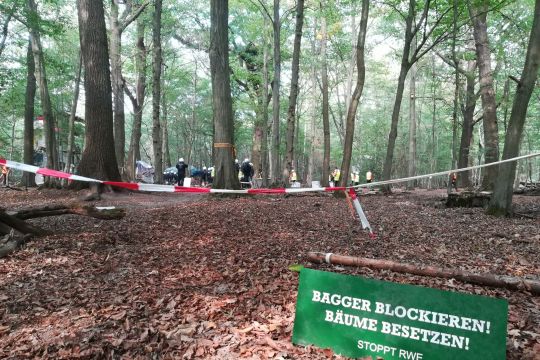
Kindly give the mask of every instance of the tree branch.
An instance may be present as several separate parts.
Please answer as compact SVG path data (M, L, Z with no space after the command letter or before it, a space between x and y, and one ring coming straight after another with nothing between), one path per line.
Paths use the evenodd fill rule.
M122 15L123 20L120 26L120 30L123 31L128 26L135 20L136 20L149 4L149 0L148 0L139 6L135 11L136 12L131 12L129 16L125 18L124 14L126 14L127 10Z

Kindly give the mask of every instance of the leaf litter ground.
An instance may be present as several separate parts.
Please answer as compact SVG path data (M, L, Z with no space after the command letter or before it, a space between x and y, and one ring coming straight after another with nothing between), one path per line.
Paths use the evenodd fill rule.
M313 196L216 198L205 195L137 194L126 193L110 195L97 202L98 206L117 205L127 209L127 217L119 221L106 221L73 215L30 220L35 224L54 231L55 235L34 240L0 263L0 358L7 358L222 359L344 359L327 349L293 346L291 339L299 274L287 269L293 263L318 269L467 293L506 298L509 302L507 359L540 359L540 297L521 291L516 292L467 284L458 281L421 277L390 272L310 264L304 259L308 251L317 251L385 259L420 265L431 265L538 279L540 275L540 236L539 203L537 197L515 196L517 210L528 217L503 219L486 216L481 209L456 208L444 209L437 207L444 192L419 190L411 193L396 193L391 196L372 195L359 198L378 237L372 241L352 217L345 200L326 194ZM0 189L2 207L13 209L74 200L77 194L58 190L34 190L23 192Z

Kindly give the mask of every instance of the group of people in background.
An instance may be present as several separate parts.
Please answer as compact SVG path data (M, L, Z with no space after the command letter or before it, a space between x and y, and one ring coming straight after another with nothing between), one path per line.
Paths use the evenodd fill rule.
M251 187L253 184L253 180L255 173L253 163L250 162L249 158L245 158L241 164L237 158L234 164L238 178L243 188ZM213 181L215 175L215 171L214 167L209 167L203 166L201 170L197 170L196 173L190 174L195 178L200 179L200 185L204 187L209 186ZM174 176L174 180L166 178L166 182L171 183L176 183L180 186L184 186L184 180L186 177L188 169L188 165L183 158L180 158L176 166L177 172ZM330 184L337 185L341 179L342 176L340 168L335 167L329 176ZM292 186L299 186L299 179L295 169L293 167L289 172L289 184ZM359 171L355 170L350 174L350 185L355 186L360 184L360 175ZM371 183L373 180L373 174L370 169L366 173L365 179L366 183Z

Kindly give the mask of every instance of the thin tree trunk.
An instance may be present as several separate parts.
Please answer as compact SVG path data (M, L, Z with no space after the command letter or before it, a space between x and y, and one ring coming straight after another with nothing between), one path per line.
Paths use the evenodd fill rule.
M210 41L211 45L209 54L210 58L213 100L214 148L213 156L214 156L215 175L213 183L213 188L230 189L239 189L240 185L234 164L233 152L234 146L234 123L232 109L232 104L230 82L230 76L228 40L228 0L211 0L211 22Z
M356 50L357 77L357 81L350 103L348 110L346 122L346 129L344 142L343 161L342 159L340 186L347 186L348 178L350 172L352 152L352 147L354 138L356 114L359 102L362 94L365 81L365 60L364 56L365 48L365 39L367 31L367 24L369 13L369 0L362 0L362 10Z
M322 40L321 41L321 70L322 92L322 108L323 130L323 135L324 149L322 175L321 184L323 187L328 186L330 166L330 137L329 114L329 105L328 82L327 57L327 26L326 15L323 14L322 18L321 31ZM321 11L324 11L325 7L322 0L319 4Z
M312 103L315 104L312 108L311 115L310 127L309 136L309 148L308 169L306 177L306 183L311 187L314 178L315 168L315 152L316 130L316 121L318 117L318 108L317 104L318 102L315 97L318 80L317 82L317 73L316 62L313 60L311 68L311 85ZM317 23L317 19L315 16L314 23L314 32L311 43L311 55L315 58L316 50L316 45L315 41L318 27Z
M487 31L487 23L488 1L483 1L473 6L469 0L469 10L473 25L473 33L475 41L476 51L479 73L480 90L483 110L483 124L485 141L485 163L498 162L499 152L498 127L497 122L495 92L493 86L493 79L491 67L491 52L489 46ZM497 176L497 167L487 167L484 171L484 175L482 181L482 188L486 190L492 190Z
M140 145L142 122L142 113L144 104L146 88L146 77L145 72L147 51L144 43L145 25L144 20L139 18L137 21L136 29L137 33L137 50L135 60L135 66L137 77L135 97L131 96L130 97L133 107L133 121L130 145L128 153L128 162L127 167L129 176L133 181L135 178L135 161L141 159L140 150ZM129 93L127 87L124 86L124 89Z
M458 168L463 168L468 166L474 126L474 115L477 97L475 93L476 77L474 72L476 66L474 61L469 61L468 70L466 77L466 86L465 103L462 109L463 121L459 152L458 161ZM471 186L470 177L470 171L461 172L457 179L460 186L466 188Z
M538 72L540 65L540 0L536 0L535 10L533 18L533 23L531 32L524 66L514 99L504 146L503 159L508 159L518 156L529 102L532 93L538 76ZM498 170L498 175L493 195L487 211L492 214L501 215L512 214L513 182L516 171L516 162L510 162L499 165Z
M416 76L417 74L416 63L411 66L409 77L409 131L408 154L408 176L411 177L416 174L416 150L417 145L416 141L417 133L416 98ZM415 180L407 182L407 189L414 189L416 182ZM416 37L411 44L411 50L414 54L416 46Z
M280 37L281 21L279 12L280 4L280 0L274 0L273 37L274 35L274 75L272 91L273 110L272 143L271 166L271 176L273 184L277 184L280 178L280 168L279 164L280 150L280 93L281 58L280 43Z
M165 91L163 91L161 96L163 116L162 115L163 145L163 168L167 168L172 166L169 147L168 121L167 100ZM162 71L163 79L165 76L165 67L162 63ZM162 86L162 90L166 87ZM163 83L164 85L164 80Z
M25 164L33 164L34 144L34 110L36 90L35 65L30 41L29 40L27 54L27 77L25 99L24 131L24 143L23 158ZM32 187L36 186L35 181L35 173L24 172L24 184L27 186Z
M299 64L302 34L304 5L304 0L297 0L296 17L296 23L292 63L291 86L289 98L289 104L287 116L286 150L286 158L283 181L286 183L290 172L294 165L294 140L296 116L296 106L299 89L298 85L299 73Z
M353 82L354 72L356 61L357 43L358 39L355 37L356 29L356 2L353 2L353 12L351 16L352 20L352 24L351 26L352 30L351 35L351 44L352 48L350 61L349 62L347 74L346 90L345 99L345 105L348 110L350 108L351 98L353 94Z
M124 100L124 95L122 75L121 46L122 27L119 21L119 12L118 5L116 0L111 0L110 17L110 45L111 75L113 95L114 127L115 152L120 172L123 173L124 164L125 138L125 123Z
M268 35L267 24L267 20L265 17L264 24L264 35L263 58L263 78L262 101L262 121L261 125L262 129L261 152L262 183L263 187L268 187L269 168L268 147L268 126L269 118L268 114L269 98L269 93L268 89L269 85L269 75L268 66L269 58L268 43L267 39Z
M56 122L54 117L48 88L48 84L45 67L44 58L40 37L39 28L34 19L28 23L36 25L30 27L31 42L35 65L36 77L40 93L41 106L44 118L44 125L45 139L47 158L47 167L51 169L58 169L58 151L55 131L56 127ZM37 8L34 0L28 0L28 4L29 10L35 20L38 18ZM51 184L57 181L51 180Z
M161 81L160 82L161 74L162 53L161 42L161 26L162 4L162 0L155 0L155 7L153 17L153 80L152 103L153 107L152 116L153 121L152 132L153 158L153 163L155 171L155 182L159 184L163 183L163 170L162 145L160 117Z
M118 169L114 147L112 99L112 93L106 30L103 5L101 1L87 0L78 0L77 5L78 9L79 29L82 56L84 66L85 112L86 127L85 140L86 145L79 166L79 175L105 180L117 181L121 179Z
M401 105L404 89L406 77L411 65L409 61L413 36L412 25L413 27L415 0L410 0L409 5L408 14L406 19L405 34L405 38L402 56L395 101L391 118L391 125L386 156L383 169L383 180L389 180L391 176L393 159L394 155L395 143L397 136L397 129ZM389 186L384 186L383 190L387 192L391 190Z
M64 172L71 172L71 165L73 164L74 142L74 132L76 113L79 95L80 84L82 69L82 53L79 53L79 61L77 70L77 74L75 79L73 100L72 103L69 120L68 138L67 153L67 158L64 170Z

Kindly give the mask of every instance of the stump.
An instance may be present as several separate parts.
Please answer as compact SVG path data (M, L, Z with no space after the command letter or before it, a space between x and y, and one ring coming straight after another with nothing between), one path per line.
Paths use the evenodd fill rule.
M460 193L449 193L445 203L446 207L487 207L489 203L491 196L492 192L482 192L464 191Z

